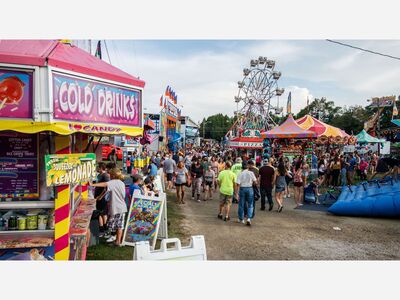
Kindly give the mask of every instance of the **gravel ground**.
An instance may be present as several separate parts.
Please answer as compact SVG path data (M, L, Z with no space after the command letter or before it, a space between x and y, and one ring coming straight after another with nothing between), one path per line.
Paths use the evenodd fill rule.
M260 211L260 201L256 202L256 215L251 227L237 223L237 204L232 204L231 221L225 222L217 218L218 208L218 194L214 192L214 200L199 203L190 199L190 190L186 190L186 204L180 206L185 217L183 221L184 229L188 235L204 235L207 248L207 255L209 260L395 260L400 259L400 220L386 219L339 217L324 212L299 210L295 209L293 198L285 199L284 210L280 213L276 213L276 208L272 211ZM172 193L168 194L171 202L175 199ZM332 229L339 226L340 231Z

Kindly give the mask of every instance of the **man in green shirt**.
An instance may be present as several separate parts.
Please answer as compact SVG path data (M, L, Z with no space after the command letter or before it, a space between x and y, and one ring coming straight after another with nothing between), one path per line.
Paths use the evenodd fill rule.
M231 171L231 163L227 162L224 170L220 172L218 177L218 181L220 188L220 201L218 218L226 221L230 220L230 208L232 201L236 179L235 173ZM225 217L223 217L223 210L225 210Z
M235 164L232 166L231 171L235 174L236 178L242 171L242 160L239 156L237 159L236 157ZM233 203L238 203L238 198L237 200L235 196L233 196Z

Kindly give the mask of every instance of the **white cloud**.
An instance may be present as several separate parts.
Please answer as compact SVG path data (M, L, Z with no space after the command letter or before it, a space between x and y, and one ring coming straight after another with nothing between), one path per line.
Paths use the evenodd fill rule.
M249 65L250 58L256 58L261 55L277 61L276 68L283 73L279 86L287 85L286 91L280 98L280 105L286 109L287 92L292 91L292 111L297 112L306 105L307 97L311 100L315 97L325 96L339 105L356 105L373 96L390 95L398 92L398 84L400 76L400 63L390 59L332 44L325 41L260 41L236 48L231 47L194 51L181 56L160 52L156 55L150 51L146 53L138 51L134 55L121 47L119 55L124 64L118 66L134 75L138 75L147 82L144 92L144 107L153 112L158 111L159 99L167 85L171 85L178 95L178 104L183 105L183 114L187 114L197 121L212 114L221 113L232 115L236 107L233 97L238 94L237 81L242 79L242 69ZM400 56L400 41L353 41L349 43L381 52ZM164 46L160 41L160 47Z
M284 108L284 112L286 112L286 108L287 100L289 93L290 91L291 93L292 113L296 114L297 113L303 108L307 105L307 98L311 104L314 98L312 94L310 92L308 88L301 87L295 86L287 86L289 87L285 87L285 91L284 94L279 98L285 100L279 104Z

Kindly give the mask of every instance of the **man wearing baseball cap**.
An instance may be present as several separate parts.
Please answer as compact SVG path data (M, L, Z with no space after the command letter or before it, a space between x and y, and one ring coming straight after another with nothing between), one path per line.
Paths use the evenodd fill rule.
M268 159L264 159L263 161L263 165L260 169L259 171L260 179L260 183L261 205L261 210L265 210L266 198L268 199L269 206L269 210L270 212L273 208L274 204L273 205L272 192L276 175L274 167L272 165L273 161L273 158Z

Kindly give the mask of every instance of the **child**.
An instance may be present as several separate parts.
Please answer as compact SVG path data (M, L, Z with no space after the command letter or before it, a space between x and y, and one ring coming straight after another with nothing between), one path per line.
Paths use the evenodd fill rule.
M367 181L367 173L369 165L367 161L363 158L360 163L359 167L360 173L360 179L365 181L366 179Z
M137 174L131 176L132 180L132 184L130 184L129 189L129 194L132 199L132 196L136 189L140 191L140 194L144 195L144 191L142 187L141 188L142 182L142 176L141 176Z

